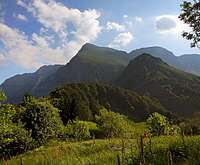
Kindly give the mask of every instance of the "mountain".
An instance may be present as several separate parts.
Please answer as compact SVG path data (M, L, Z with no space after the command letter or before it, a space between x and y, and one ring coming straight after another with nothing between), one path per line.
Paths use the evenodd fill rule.
M100 47L90 44L85 44L77 54L69 63L64 66L59 68L55 73L50 76L38 86L38 88L32 93L37 96L46 95L52 90L56 87L61 86L67 83L91 82L107 82L107 83L116 78L123 69L127 66L130 59L127 53L123 51L121 51L115 50L110 48Z
M191 115L192 113L200 111L200 77L185 72L177 69L169 65L159 58L154 57L148 54L144 54L139 56L132 60L126 68L121 74L115 81L116 85L129 89L133 90L146 95L157 98L166 109L177 114L184 115Z
M179 55L178 60L182 68L185 68L183 69L189 72L192 73L199 75L200 75L200 55L198 54L186 54L181 56L180 57Z
M132 60L133 59L145 53L153 55L154 57L158 57L160 58L167 63L174 66L179 66L178 57L173 54L173 53L166 49L161 47L156 46L152 47L142 48L134 50L128 54L131 56Z
M156 99L152 99L147 96L140 95L135 92L123 89L124 88L114 87L109 85L105 85L97 83L76 83L74 84L69 84L62 87L58 88L51 92L49 98L54 105L56 107L60 109L62 113L66 113L66 107L71 107L71 103L75 100L78 101L75 108L79 117L83 120L93 120L95 115L97 114L100 108L99 107L103 106L115 112L119 112L136 121L140 121L146 119L151 113L155 111L173 118L173 115L166 110Z
M8 101L11 103L15 103L21 101L21 100L25 93L30 93L35 90L40 83L41 82L49 76L57 71L61 66L62 65L51 65L47 66L43 66L33 73L27 73L19 75L14 76L6 80L0 87L0 89L2 89L5 91L8 98Z
M144 53L148 53L160 58L165 62L179 69L196 74L200 74L200 55L185 55L177 57L171 52L164 48L160 47L152 47L137 49L129 53L105 47L101 47L91 44L87 43L82 47L76 55L72 58L70 62L65 65L53 68L49 67L45 67L45 72L38 77L38 72L40 72L40 69L34 73L28 74L18 75L10 78L3 83L0 87L7 93L8 97L8 102L16 103L20 101L23 95L27 92L31 93L36 96L46 96L52 90L56 87L61 86L67 83L94 82L112 83L121 73L127 66L129 62Z
M145 53L153 55L155 57L161 58L162 60L170 65L175 67L176 68L180 69L186 72L192 73L198 75L200 75L200 55L198 54L187 54L179 56L175 56L172 52L164 48L156 46L152 47L142 48L134 50L128 54L132 57L130 58L133 59L140 55Z

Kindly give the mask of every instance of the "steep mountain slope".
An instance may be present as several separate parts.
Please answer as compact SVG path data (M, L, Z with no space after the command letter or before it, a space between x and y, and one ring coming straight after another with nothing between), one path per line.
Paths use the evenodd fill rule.
M198 54L186 54L181 56L180 57L179 55L178 60L181 66L182 69L183 67L185 71L199 75L200 75L200 55Z
M156 111L171 117L173 115L167 111L158 101L150 98L146 96L140 95L134 92L117 87L113 87L113 86L94 83L78 83L76 84L69 84L55 90L50 93L50 99L56 107L63 111L60 113L67 113L68 106L70 108L74 98L77 101L76 106L76 110L79 117L83 120L93 120L96 113L98 113L100 105L112 110L112 111L119 112L125 115L134 120L139 121L144 120L151 113Z
M53 90L56 87L63 85L67 83L82 82L109 82L117 77L122 70L127 66L130 59L127 53L122 51L118 51L110 48L100 47L90 44L85 44L73 59L66 65L58 69L58 71L53 74L40 84L38 88L33 92L35 96L47 95L49 91Z
M200 111L200 77L190 74L174 68L169 65L161 60L160 58L156 58L148 54L144 54L139 56L130 62L126 69L122 73L116 81L116 84L123 87L154 97L160 100L161 104L165 106L169 111L184 115L192 114L194 112Z
M10 103L14 103L19 102L24 95L25 93L34 91L40 83L41 82L49 76L57 71L57 69L61 67L61 65L51 65L47 66L43 66L40 68L34 73L26 73L21 75L17 75L10 78L5 81L0 87L0 89L2 89L5 91L8 98L8 100Z

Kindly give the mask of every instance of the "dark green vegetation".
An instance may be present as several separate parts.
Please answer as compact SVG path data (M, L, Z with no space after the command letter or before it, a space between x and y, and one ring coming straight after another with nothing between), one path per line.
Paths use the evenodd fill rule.
M116 80L116 84L125 88L130 89L149 96L157 98L166 109L179 115L190 115L194 113L199 111L200 107L200 77L190 74L174 68L163 62L161 59L153 57L148 54L143 54L130 62L128 66L123 72L120 77Z
M110 48L100 47L90 44L85 44L77 54L69 63L63 66L47 66L40 68L36 73L28 74L18 75L6 80L0 87L5 91L8 97L8 102L13 103L19 103L26 92L30 93L36 96L46 96L49 92L55 88L66 84L67 83L99 82L107 83L111 83L115 80L128 65L131 60L144 53L152 54L150 55L161 58L165 62L175 67L195 74L200 75L200 58L196 55L186 55L177 57L171 52L163 48L159 47L155 47L143 48L135 50L129 53L112 49Z
M118 112L125 115L134 120L139 121L146 119L151 112L158 112L170 116L170 114L157 100L151 99L147 96L140 95L134 92L129 91L122 88L110 86L111 85L89 84L70 84L63 87L59 88L54 91L50 92L50 100L54 106L61 110L61 114L63 114L64 119L64 123L68 122L69 118L74 118L78 115L81 120L94 120L95 114L97 114L101 106L105 107L115 112Z
M142 95L117 87L113 87L108 85L92 84L70 84L52 91L48 97L37 99L28 94L25 95L22 102L18 105L0 104L0 163L5 164L96 164L116 164L117 162L121 164L139 164L144 163L160 164L167 161L178 163L186 162L199 163L198 154L198 149L200 142L198 136L190 137L180 136L181 130L186 134L190 134L191 123L186 120L175 124L172 118L170 119L156 112L159 112L166 115L170 115L161 105L159 102ZM146 122L140 123L135 123L134 120L146 120ZM1 99L6 97L1 91ZM192 135L200 133L192 131ZM164 136L162 137L153 137L155 136ZM196 118L196 122L200 121Z

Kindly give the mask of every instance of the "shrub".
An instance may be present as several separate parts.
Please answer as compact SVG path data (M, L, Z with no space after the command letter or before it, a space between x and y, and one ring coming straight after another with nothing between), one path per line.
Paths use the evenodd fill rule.
M150 132L152 135L156 135L158 136L162 135L167 134L168 129L169 125L169 123L166 117L156 112L152 114L151 114L147 120L147 124Z
M27 131L21 126L13 124L5 124L0 126L0 158L3 159L1 158L7 159L11 157L24 152L32 148L31 147L32 140L30 132Z
M0 108L0 156L1 160L2 158L6 159L10 158L10 156L16 155L20 153L24 152L31 148L31 144L32 140L30 132L26 131L22 126L22 125L18 123L14 123L13 120L16 114L16 108L15 110L14 106L8 105L2 105Z
M59 115L59 111L58 109L53 107L49 102L42 102L34 101L26 107L26 109L23 115L23 119L22 120L25 125L26 128L32 132L31 136L40 144L46 143L46 142L48 139L56 137L63 134L62 133L63 125Z
M127 125L127 120L125 116L118 114L120 113L115 113L111 111L106 110L104 107L102 110L101 108L99 115L96 115L96 121L100 129L105 137L120 137L124 135L126 131Z
M72 123L68 123L66 127L66 134L70 137L74 138L78 140L85 140L90 138L91 137L90 134L89 128L85 122L83 122L76 120L76 121Z

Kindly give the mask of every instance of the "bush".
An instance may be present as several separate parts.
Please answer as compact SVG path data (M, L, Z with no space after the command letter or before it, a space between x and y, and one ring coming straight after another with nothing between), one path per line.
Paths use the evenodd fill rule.
M96 121L99 127L102 132L102 134L106 137L120 137L124 136L128 124L127 120L125 116L118 114L120 113L115 113L111 111L109 111L104 108L102 110L101 108L99 115L96 115Z
M0 158L3 159L1 158L7 159L11 157L24 152L32 148L31 147L32 140L30 132L27 131L21 126L13 124L5 124L0 126Z
M16 109L13 107L15 106L7 105L2 105L0 108L0 158L3 159L1 158L7 159L11 157L9 156L13 156L26 151L31 148L31 144L32 140L30 132L26 131L22 126L22 125L18 123L14 123L13 120L16 114Z
M78 121L76 121L72 123L68 123L66 127L66 133L68 137L74 138L78 140L85 140L91 138L89 128L85 122L83 122L76 120Z
M33 139L34 139L40 144L46 143L50 138L58 137L58 136L62 135L63 128L63 124L60 118L58 109L53 107L50 103L46 102L41 102L35 101L32 103L28 104L25 111L23 115L23 119L22 120L28 130L31 130L32 134L31 135Z
M169 123L166 117L156 112L152 114L151 114L147 120L147 124L150 132L152 135L156 135L158 136L162 135L167 134L167 132L169 129Z

